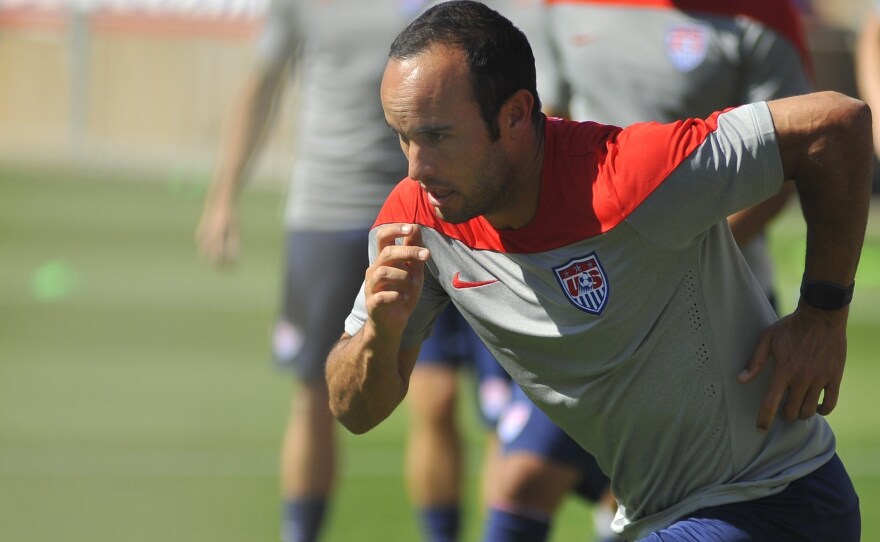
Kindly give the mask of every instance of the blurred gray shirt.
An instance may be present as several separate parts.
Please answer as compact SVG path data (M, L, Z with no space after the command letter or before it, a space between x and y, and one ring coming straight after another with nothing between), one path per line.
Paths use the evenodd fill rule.
M365 229L372 225L379 208L392 187L407 174L407 164L396 138L386 124L380 102L379 89L391 42L400 30L421 12L424 2L420 0L337 0L330 2L303 0L272 0L257 47L260 61L271 64L293 60L292 76L298 84L295 157L285 219L288 229L331 231Z

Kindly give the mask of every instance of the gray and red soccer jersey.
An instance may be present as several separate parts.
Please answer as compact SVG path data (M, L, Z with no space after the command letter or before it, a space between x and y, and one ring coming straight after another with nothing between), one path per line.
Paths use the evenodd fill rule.
M724 221L727 216L778 191L784 177L769 110L763 102L712 115L706 120L637 124L625 129L552 119L546 122L542 186L538 212L530 224L515 230L496 230L481 216L457 225L439 220L418 183L406 179L393 190L375 225L398 222L421 224L425 246L431 250L422 296L404 334L404 347L415 347L428 335L435 315L451 300L529 397L596 459L612 477L614 493L621 503L617 523L631 535L661 527L697 508L767 496L826 462L834 454L834 434L821 416L797 423L776 422L766 435L754 428L770 372L747 386L736 381L762 329L775 320L774 312L745 264ZM356 334L366 320L363 290L346 322L346 333ZM375 229L371 241L371 258L376 256Z

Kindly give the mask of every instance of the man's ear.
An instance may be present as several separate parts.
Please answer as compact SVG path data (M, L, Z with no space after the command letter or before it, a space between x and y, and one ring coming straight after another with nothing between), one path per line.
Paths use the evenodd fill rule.
M530 132L532 128L531 114L534 103L534 97L530 92L524 89L520 89L505 101L499 113L499 128L503 134L508 133L516 137L517 134Z

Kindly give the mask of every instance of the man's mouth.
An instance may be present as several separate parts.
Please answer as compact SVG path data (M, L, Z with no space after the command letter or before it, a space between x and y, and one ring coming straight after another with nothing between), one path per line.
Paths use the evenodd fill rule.
M437 188L433 189L426 187L424 189L428 194L430 203L434 206L440 206L448 200L454 193L454 191L446 189L439 189Z

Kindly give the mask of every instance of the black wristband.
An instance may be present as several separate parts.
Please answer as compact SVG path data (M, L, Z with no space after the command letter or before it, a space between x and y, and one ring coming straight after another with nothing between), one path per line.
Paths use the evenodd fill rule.
M809 281L804 275L800 290L801 298L808 304L813 307L825 310L837 310L849 305L852 299L854 290L854 283L848 287L843 287L839 285L827 282L817 281Z

